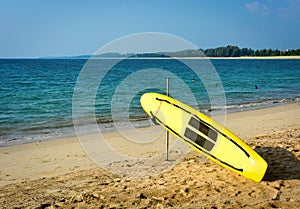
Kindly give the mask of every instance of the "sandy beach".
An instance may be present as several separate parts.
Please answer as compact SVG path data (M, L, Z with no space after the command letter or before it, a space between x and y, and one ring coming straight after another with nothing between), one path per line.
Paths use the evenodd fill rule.
M263 157L269 165L267 172L262 182L257 183L236 174L206 159L194 151L180 153L170 150L170 162L164 161L164 156L155 158L152 162L152 167L148 168L143 172L154 174L136 178L130 177L139 172L131 164L143 163L141 159L137 162L121 161L110 164L113 170L108 170L100 167L85 153L76 137L46 141L0 148L0 161L1 165L0 174L0 208L141 208L300 208L300 104L288 104L269 108L233 113L227 115L225 126L240 137ZM124 139L118 132L104 133L105 139L111 139L111 145L116 151L137 157L150 157L157 154L163 154L165 147L165 134L156 135L161 132L161 127L155 127L145 135L142 129L138 137L145 138L157 137L157 139L148 145L137 145ZM174 165L162 172L156 169L173 162ZM100 137L96 135L84 136L88 142ZM126 170L126 174L120 175L112 172L114 170ZM93 153L97 155L108 156L112 153ZM171 142L177 141L172 135Z

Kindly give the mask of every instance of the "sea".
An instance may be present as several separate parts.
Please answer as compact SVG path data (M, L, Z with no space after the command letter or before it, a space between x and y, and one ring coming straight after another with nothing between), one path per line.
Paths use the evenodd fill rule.
M153 125L141 107L139 101L142 93L149 92L167 93L166 84L168 78L170 96L171 96L194 107L206 114L235 112L268 107L284 104L299 102L300 94L300 59L187 59L183 61L176 59L139 58L139 59L129 58L125 59L0 59L0 146L5 146L74 136L78 134L75 130L74 125L83 127L78 129L83 134L90 134L95 131L90 123L96 123L99 129L104 132L116 130L116 126L125 128L140 127Z

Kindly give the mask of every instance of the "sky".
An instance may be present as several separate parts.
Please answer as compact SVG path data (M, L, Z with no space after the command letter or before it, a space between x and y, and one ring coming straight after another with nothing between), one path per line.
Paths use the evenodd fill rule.
M121 37L144 32L159 32L171 34L182 38L192 43L198 47L204 49L230 45L255 49L271 48L283 50L300 48L300 0L212 0L208 1L200 0L74 0L70 1L64 0L50 0L46 1L34 0L0 0L0 57L4 58L13 57L34 57L57 56L66 56L92 54L104 45Z

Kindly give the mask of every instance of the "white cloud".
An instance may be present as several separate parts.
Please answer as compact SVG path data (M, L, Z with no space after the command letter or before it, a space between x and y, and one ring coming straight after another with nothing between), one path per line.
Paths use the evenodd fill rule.
M300 10L300 0L285 0L285 4L277 8L277 12L279 16L285 19L299 18Z
M257 1L250 3L246 3L245 5L247 9L248 10L254 12L258 10L259 10L260 6L261 5L257 2L259 1Z
M250 2L245 4L245 6L246 10L252 13L264 16L269 16L276 17L282 19L288 19L299 18L300 16L300 0L284 0L280 1L270 0L258 0L256 1Z
M269 14L269 10L268 6L257 1L253 1L255 2L247 3L245 5L246 9L251 12L257 13L262 15L266 15Z

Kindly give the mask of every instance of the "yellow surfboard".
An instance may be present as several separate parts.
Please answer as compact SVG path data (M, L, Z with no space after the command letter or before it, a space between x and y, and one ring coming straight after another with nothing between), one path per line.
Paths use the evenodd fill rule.
M142 106L146 113L160 125L196 150L220 165L245 177L249 178L257 182L261 181L266 171L268 165L265 160L252 149L238 137L227 129L213 120L209 117L192 108L187 105L172 98L158 93L144 93L140 100Z

